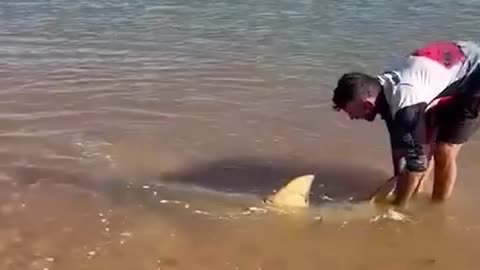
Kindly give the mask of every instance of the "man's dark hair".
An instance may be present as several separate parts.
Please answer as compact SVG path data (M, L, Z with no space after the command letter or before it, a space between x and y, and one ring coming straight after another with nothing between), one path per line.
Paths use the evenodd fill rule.
M380 89L378 80L373 77L366 74L361 73L357 72L351 72L343 75L338 81L337 86L334 90L333 99L332 97L333 105L334 110L340 110L345 108L346 104L352 100L357 97L365 97L378 94Z

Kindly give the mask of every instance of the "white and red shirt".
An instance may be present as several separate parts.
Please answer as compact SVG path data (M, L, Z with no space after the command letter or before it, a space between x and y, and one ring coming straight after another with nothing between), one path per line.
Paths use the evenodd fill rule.
M393 150L405 150L406 168L413 171L424 171L427 165L425 147L431 139L426 121L426 115L429 110L443 103L448 103L454 96L462 91L461 83L480 65L480 47L473 42L453 41L439 41L426 44L405 57L397 67L378 75L378 79L383 88L377 107L389 130Z

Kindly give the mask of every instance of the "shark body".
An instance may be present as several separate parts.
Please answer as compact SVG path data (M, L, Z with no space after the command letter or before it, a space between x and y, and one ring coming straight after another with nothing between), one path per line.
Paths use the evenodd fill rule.
M274 193L263 199L263 202L269 205L280 207L308 208L310 205L310 199L309 201L310 192L315 176L311 174L307 174L289 180L287 184L281 188L278 192ZM373 203L376 202L388 200L393 195L393 191L395 187L395 179L391 178L379 188L376 190L374 194L370 196L368 200Z
M306 174L292 179L285 185L276 192L263 199L263 203L271 209L286 213L297 213L307 209L314 208L321 217L328 217L328 219L343 219L346 217L354 218L356 216L360 217L373 216L373 221L384 218L401 221L410 220L407 216L390 208L385 211L378 212L376 208L377 203L389 201L392 199L396 183L395 178L391 178L381 186L370 196L363 202L347 205L340 203L336 206L334 202L330 207L312 207L309 200L310 192L315 176L310 174ZM382 212L384 214L378 214Z

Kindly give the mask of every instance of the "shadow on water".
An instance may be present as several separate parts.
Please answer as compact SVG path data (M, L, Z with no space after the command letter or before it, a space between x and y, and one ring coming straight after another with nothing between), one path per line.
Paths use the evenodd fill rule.
M137 179L117 177L108 179L100 179L85 172L67 172L57 169L51 169L43 167L26 167L20 166L8 168L9 174L14 180L22 186L30 186L40 183L70 185L85 190L102 193L117 203L129 201L134 198L146 202L142 186L146 184L177 184L190 185L228 193L242 193L255 195L263 197L270 194L287 183L292 178L307 174L315 174L315 179L312 185L310 201L314 204L332 200L337 201L349 200L354 201L366 199L389 176L386 172L381 170L347 164L336 164L309 162L296 160L264 159L253 157L243 157L239 158L223 159L214 161L191 164L178 170L168 172L158 176Z
M292 178L307 174L315 174L315 179L312 185L311 202L318 203L327 200L362 200L369 196L389 175L384 171L359 166L340 164L314 163L310 162L275 159L263 159L252 157L244 157L240 158L224 159L215 161L193 164L178 171L166 173L159 178L160 181L171 181L184 183L224 192L247 193L262 196L268 195L287 183Z

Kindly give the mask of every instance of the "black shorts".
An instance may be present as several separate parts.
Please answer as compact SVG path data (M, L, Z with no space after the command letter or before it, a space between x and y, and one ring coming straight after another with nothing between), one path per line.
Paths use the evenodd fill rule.
M478 68L468 76L462 84L460 93L452 103L443 107L434 113L436 136L436 141L457 144L461 144L467 142L480 126L480 119L479 115L480 107L480 68Z

